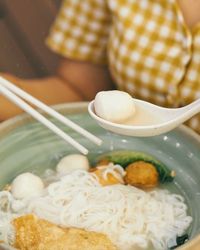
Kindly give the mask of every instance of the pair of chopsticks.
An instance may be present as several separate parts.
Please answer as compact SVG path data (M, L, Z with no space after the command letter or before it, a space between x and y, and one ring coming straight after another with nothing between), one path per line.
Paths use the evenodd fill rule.
M4 95L5 97L14 103L22 109L41 123L51 130L56 134L74 147L79 151L84 154L88 154L88 150L83 146L68 135L59 128L36 110L28 104L25 101L25 100L48 114L74 130L87 138L93 142L98 145L101 145L102 141L97 137L78 125L62 115L56 111L40 101L26 92L15 85L4 78L0 76L0 94Z

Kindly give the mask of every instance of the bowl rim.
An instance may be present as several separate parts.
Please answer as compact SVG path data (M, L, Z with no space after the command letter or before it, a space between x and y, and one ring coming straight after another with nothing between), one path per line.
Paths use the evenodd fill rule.
M27 123L28 122L32 122L36 120L26 113L22 113L22 114L16 116L0 123L0 139L10 132L11 131L21 125L23 125ZM72 102L68 103L64 103L50 106L54 109L62 113L62 112L65 113L67 108L67 113L70 114L77 114L82 112L87 113L89 112L87 110L89 102ZM178 247L177 250L199 250L200 242L200 234L199 234L189 241L182 246ZM177 129L185 134L189 136L200 144L200 137L197 133L187 126L182 124ZM2 244L0 244L0 250L2 246L3 248L4 249L11 249ZM40 112L43 113L45 112Z
M0 138L2 134L5 136L5 133L8 133L15 128L28 122L31 122L36 120L25 113L23 113L6 120L2 122L0 122ZM66 109L70 110L70 112L67 112L73 114L82 112L88 113L87 108L90 102L73 102L69 103L64 103L50 106L54 109L62 113L62 110L64 113ZM190 136L195 140L199 142L200 144L200 135L198 134L193 130L189 127L183 124L182 123L177 129ZM43 113L44 115L44 112L40 112Z
M28 114L27 113L23 113L18 115L17 115L4 121L0 122L0 138L19 126L19 125L23 125L27 123L27 122L31 122L36 121L35 119ZM62 110L64 113L67 108L69 114L73 114L87 111L88 102L73 102L71 103L65 103L49 106L52 108L62 113ZM44 112L39 109L37 109L38 111L44 115L45 115L45 112ZM47 115L45 116L49 117L51 116Z

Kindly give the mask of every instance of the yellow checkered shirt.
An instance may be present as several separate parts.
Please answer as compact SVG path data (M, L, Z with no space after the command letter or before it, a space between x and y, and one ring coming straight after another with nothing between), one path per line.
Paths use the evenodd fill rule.
M184 106L189 103L200 97L200 25L197 25L191 32L188 28L176 0L126 0L65 0L62 5L60 11L47 39L48 46L54 51L68 58L93 62L94 63L107 63L113 78L119 89L126 91L135 97L141 99L163 106L170 107L177 107ZM191 119L188 123L191 127L200 133L200 114Z

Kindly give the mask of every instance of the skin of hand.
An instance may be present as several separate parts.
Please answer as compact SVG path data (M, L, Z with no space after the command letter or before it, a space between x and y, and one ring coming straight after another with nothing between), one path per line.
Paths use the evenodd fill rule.
M186 23L191 30L200 22L200 0L189 0L191 1L185 0L179 0L177 1L179 5Z
M49 105L68 102L87 101L92 100L98 91L104 90L108 90L113 88L113 84L107 68L106 66L97 65L85 62L74 61L67 59L63 59L58 67L56 75L38 79L22 79L12 75L3 73L1 76L4 77L18 86L43 102ZM5 120L19 114L23 112L23 111L11 102L5 98L0 94L0 121Z

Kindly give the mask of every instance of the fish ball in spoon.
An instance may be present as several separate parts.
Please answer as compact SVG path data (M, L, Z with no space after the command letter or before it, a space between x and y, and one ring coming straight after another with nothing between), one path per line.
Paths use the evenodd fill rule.
M98 93L97 94L94 101L94 106L96 114L100 117L106 120L113 122L119 123L123 122L132 117L135 113L135 105L133 101L133 99L128 93L121 91L115 90L113 91L102 91Z

